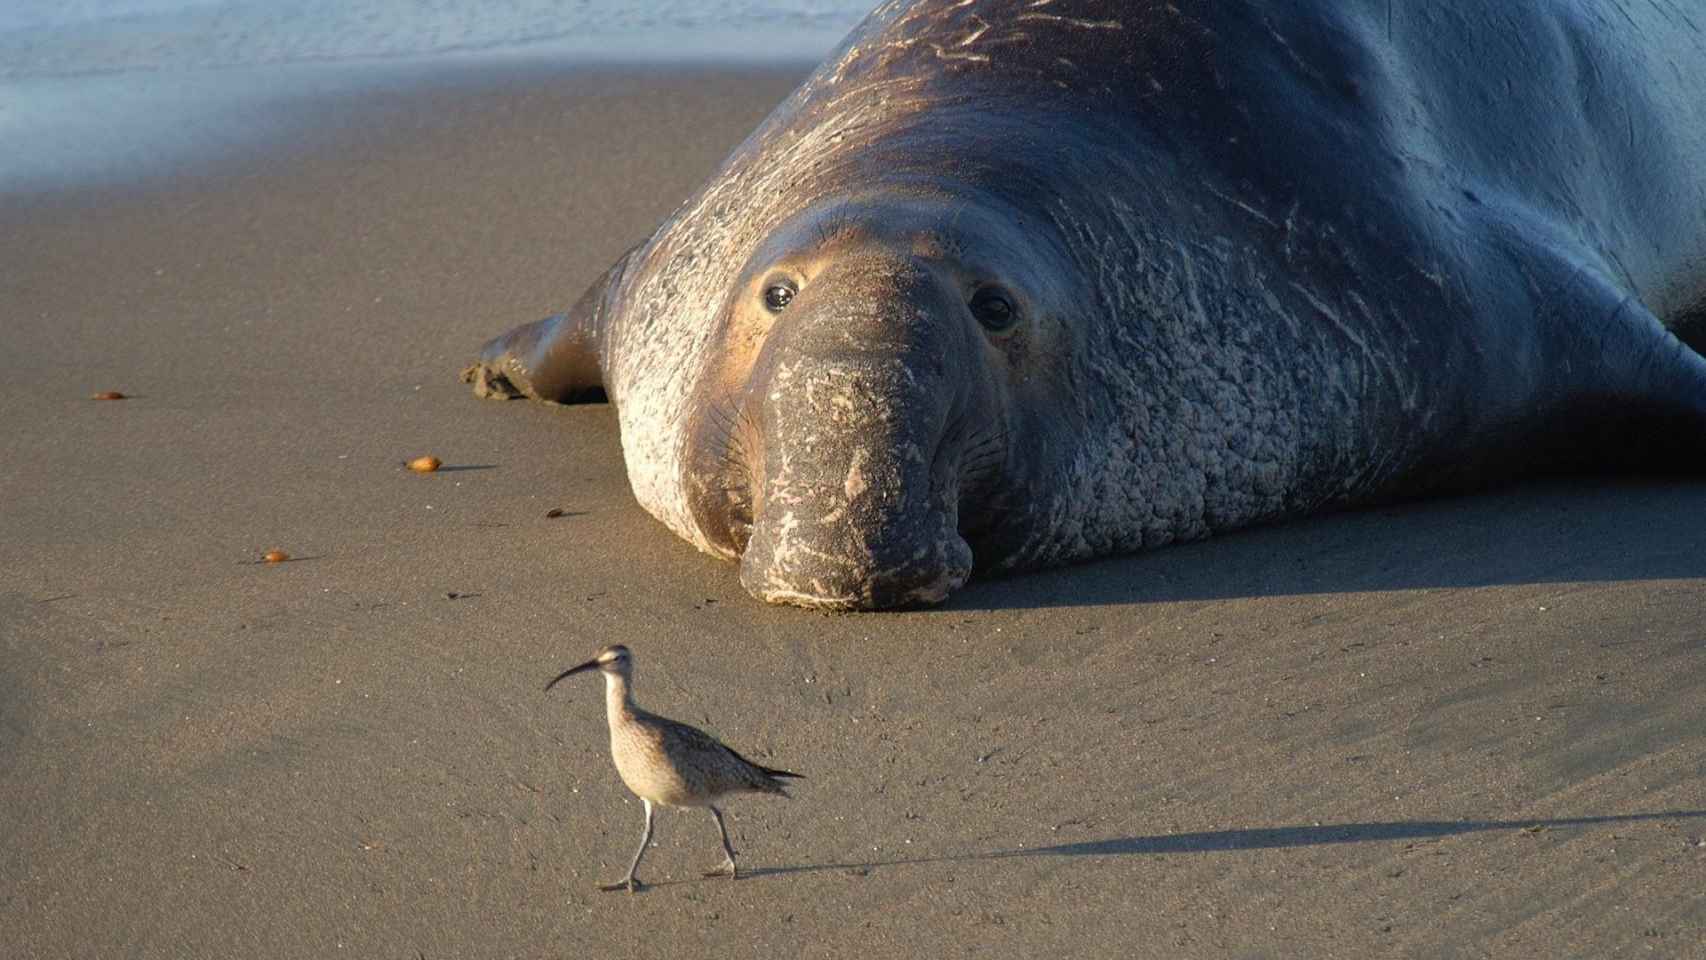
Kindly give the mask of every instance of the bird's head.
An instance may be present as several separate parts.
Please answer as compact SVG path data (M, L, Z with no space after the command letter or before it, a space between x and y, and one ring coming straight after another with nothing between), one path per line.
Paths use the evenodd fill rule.
M581 672L596 669L608 676L618 676L626 679L630 676L632 668L632 656L627 647L619 643L602 647L594 658L562 672L547 684L545 688L548 692L559 681Z

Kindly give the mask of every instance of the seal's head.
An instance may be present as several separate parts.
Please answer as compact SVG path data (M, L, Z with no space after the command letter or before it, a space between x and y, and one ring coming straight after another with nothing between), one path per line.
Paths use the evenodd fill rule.
M684 478L699 531L717 552L740 559L744 586L759 599L829 609L872 609L938 602L967 579L975 564L999 567L1022 547L1023 517L1060 454L1051 438L1061 433L1064 357L1070 354L1068 270L1023 214L982 195L971 199L925 188L904 196L890 187L879 196L843 197L815 204L759 243L718 317L719 348L707 351L689 432Z

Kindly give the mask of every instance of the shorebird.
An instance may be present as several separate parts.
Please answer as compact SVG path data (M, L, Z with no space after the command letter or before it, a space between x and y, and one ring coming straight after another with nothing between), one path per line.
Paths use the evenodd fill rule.
M734 852L716 801L730 793L751 792L789 796L779 778L802 778L800 774L755 764L700 729L644 711L635 704L631 688L633 657L625 645L604 646L593 659L562 672L545 686L546 691L564 678L595 668L604 675L612 757L623 783L642 800L645 814L643 837L623 881L599 886L604 892L625 889L636 893L642 885L635 873L652 837L654 805L709 808L718 828L726 861L723 866L704 875L738 877Z

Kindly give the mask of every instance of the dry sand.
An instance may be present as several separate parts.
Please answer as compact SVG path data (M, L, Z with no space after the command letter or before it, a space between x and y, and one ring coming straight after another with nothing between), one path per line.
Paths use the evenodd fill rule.
M134 187L0 197L0 927L7 957L495 957L740 956L1577 957L1706 955L1706 484L1602 479L1532 484L1465 499L1346 514L1069 570L973 585L942 610L832 617L761 606L742 594L733 568L699 555L641 512L627 490L611 411L475 401L455 375L485 337L562 306L697 185L801 73L462 68L440 82L325 96L310 134L252 147L211 168ZM625 868L642 816L610 768L596 680L540 692L556 671L617 640L636 649L641 703L716 731L757 759L807 773L794 798L733 801L730 822L749 880L700 880L719 857L705 813L663 813L641 896L595 892ZM425 453L448 466L423 477L400 464ZM272 547L294 558L276 566L250 562Z

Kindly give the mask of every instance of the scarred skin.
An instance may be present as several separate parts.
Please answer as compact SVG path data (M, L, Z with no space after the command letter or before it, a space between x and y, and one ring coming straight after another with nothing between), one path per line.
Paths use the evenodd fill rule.
M1706 462L1706 359L1706 273L1706 24L1680 3L1570 0L1440 0L1424 5L1368 0L975 0L884 4L728 159L712 180L563 314L492 340L465 376L481 395L567 402L605 394L616 404L630 482L641 505L702 550L740 562L742 583L758 598L837 610L939 602L976 570L1001 573L1141 549L1339 506L1469 487L1519 472L1550 469L1701 468Z

